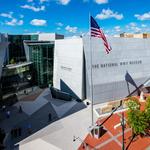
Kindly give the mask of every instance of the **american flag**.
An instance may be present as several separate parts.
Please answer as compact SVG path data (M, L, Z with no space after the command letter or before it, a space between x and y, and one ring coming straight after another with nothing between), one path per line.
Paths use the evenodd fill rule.
M111 47L107 41L107 40L102 30L92 16L91 17L91 21L90 19L91 27L91 37L94 37L101 38L103 41L104 46L107 54L109 54L109 52L110 52L112 48Z

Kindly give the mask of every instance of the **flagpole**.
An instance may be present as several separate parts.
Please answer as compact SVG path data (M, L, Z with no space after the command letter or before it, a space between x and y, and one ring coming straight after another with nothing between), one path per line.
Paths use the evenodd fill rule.
M90 57L91 61L91 75L90 73L91 77L91 126L95 125L94 124L94 120L93 111L93 76L92 63L92 53L93 53L92 49L91 36L91 15L89 11L89 41L90 53L91 59Z

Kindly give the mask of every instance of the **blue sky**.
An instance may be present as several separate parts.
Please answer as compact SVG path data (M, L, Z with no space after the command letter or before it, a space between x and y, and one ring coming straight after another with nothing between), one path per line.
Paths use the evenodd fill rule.
M88 32L89 28L89 11L94 18L95 18L99 25L103 28L105 33L111 35L118 34L124 32L136 33L141 32L150 32L150 0L0 0L0 32L4 33L15 34L31 33L42 32L55 32L63 34L67 36L80 35Z

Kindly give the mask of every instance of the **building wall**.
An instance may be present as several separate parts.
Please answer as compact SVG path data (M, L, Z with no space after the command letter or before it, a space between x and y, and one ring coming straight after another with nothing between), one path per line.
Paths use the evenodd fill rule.
M55 41L55 39L64 39L64 36L62 35L57 34L53 33L40 33L39 36L38 40L41 41Z
M120 99L125 97L138 87L139 85L143 84L146 80L150 78L150 60L149 62L150 56L150 39L123 38L121 38L109 37L108 40L111 44L112 50L110 54L106 54L102 40L96 38L92 38L91 43L91 49L90 50L89 39L88 37L84 37L84 47L86 62L86 72L87 78L86 82L87 88L86 86L87 92L87 98L91 100L91 89L93 89L93 95L94 103L100 103L113 100ZM91 50L92 48L92 76L93 86L91 86Z
M147 33L147 38L150 38L150 32L148 35Z
M136 38L147 38L147 34L142 34L144 33L140 34L134 34L133 37Z
M55 37L55 39L64 39L64 35L58 34L56 34Z
M137 34L127 33L122 33L121 32L120 37L129 38L150 38L150 33L141 33Z
M122 33L121 32L120 37L130 38L133 38L134 35L130 33Z
M5 67L3 69L1 81L1 84L3 95L6 94L10 93L14 93L19 90L24 89L28 87L32 87L30 86L33 85L32 78L33 80L33 73L32 64L31 62L29 63L24 63L20 64L8 65ZM28 78L31 77L31 79Z
M83 46L83 42L81 38L77 39L71 39L57 40L55 41L54 60L53 84L55 88L59 89L65 92L67 92L78 98L84 98L83 87Z
M5 61L6 53L8 46L7 38L2 34L0 34L0 78L1 80L2 69L4 61Z
M13 58L15 62L21 62L26 61L25 51L24 48L23 41L26 40L31 40L31 36L29 35L8 35L9 47L9 63Z
M48 84L52 84L53 74L53 63L54 57L53 59L54 53L54 42L36 41L26 41L25 43L24 41L26 56L27 56L27 60L33 62L33 68L35 72L34 74L35 80L36 83L40 86L47 86Z

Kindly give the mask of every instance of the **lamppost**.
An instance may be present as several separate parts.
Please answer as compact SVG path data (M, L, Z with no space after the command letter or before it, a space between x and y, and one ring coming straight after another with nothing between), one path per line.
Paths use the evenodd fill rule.
M121 117L119 113L118 115L122 118L120 118L120 123L115 125L114 128L115 129L120 126L122 127L122 150L125 150L125 146L124 141L125 140L124 135L125 127L126 121L124 117L124 112L122 112Z
M122 150L126 149L125 148L124 139L124 132L125 126L124 113L122 112L121 127L122 125Z

